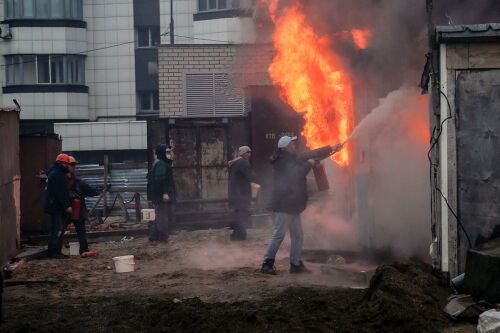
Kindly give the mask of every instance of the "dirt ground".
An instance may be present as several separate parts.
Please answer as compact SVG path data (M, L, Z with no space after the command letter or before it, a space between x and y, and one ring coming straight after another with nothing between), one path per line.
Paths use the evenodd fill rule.
M284 243L278 254L276 266L280 273L275 276L261 274L259 270L270 230L252 229L249 233L249 240L237 243L229 242L229 230L216 230L184 232L172 236L167 244L148 242L146 238L91 244L91 249L100 251L100 256L91 258L47 259L29 261L14 274L11 281L29 280L34 281L51 280L58 284L36 283L6 287L4 291L2 332L189 332L196 331L219 332L305 332L475 332L473 325L457 324L448 320L440 310L450 292L443 282L427 265L414 263L381 266L377 270L369 288L367 283L322 273L318 252L305 251L304 258L307 266L313 270L313 274L293 275L288 273L288 243ZM112 257L130 254L135 255L136 271L129 273L115 273ZM347 261L347 266L359 270L369 270L375 267L369 263L361 261L351 262Z

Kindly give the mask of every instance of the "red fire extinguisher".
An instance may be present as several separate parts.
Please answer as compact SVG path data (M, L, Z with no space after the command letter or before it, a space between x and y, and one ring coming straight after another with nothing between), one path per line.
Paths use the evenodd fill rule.
M313 165L313 170L316 182L318 189L319 192L329 190L329 184L324 165L320 163L317 163Z
M80 214L81 200L79 199L74 199L72 203L72 214L71 219L74 220L78 221L79 219Z

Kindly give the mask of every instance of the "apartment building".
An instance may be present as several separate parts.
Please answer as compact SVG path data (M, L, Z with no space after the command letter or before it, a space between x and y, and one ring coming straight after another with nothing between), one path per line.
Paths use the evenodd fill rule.
M171 4L169 0L0 0L0 54L0 81L2 88L0 96L3 105L11 105L14 98L22 105L21 122L21 133L30 133L43 131L54 131L63 137L63 151L73 152L90 160L107 153L115 160L126 159L145 159L146 139L147 133L145 120L159 115L158 49L159 43L170 43L170 10ZM252 30L251 1L219 0L173 0L174 40L176 44L237 43L251 43L254 37L247 32Z

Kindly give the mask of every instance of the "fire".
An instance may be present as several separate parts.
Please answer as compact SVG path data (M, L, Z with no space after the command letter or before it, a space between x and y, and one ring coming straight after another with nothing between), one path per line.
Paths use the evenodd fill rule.
M349 76L343 68L338 56L329 48L331 41L325 37L320 38L306 21L299 3L285 9L277 15L277 0L270 0L268 3L271 16L275 24L275 31L273 35L273 42L276 54L268 70L273 83L280 87L280 97L299 113L305 112L306 123L302 134L307 140L307 146L312 149L344 142L348 137L353 127L353 107L352 84ZM349 152L347 147L332 157L339 165L345 166L349 164ZM267 0L260 0L261 5Z
M354 29L350 31L354 42L359 49L364 49L368 48L369 40L372 34L370 30L366 29Z

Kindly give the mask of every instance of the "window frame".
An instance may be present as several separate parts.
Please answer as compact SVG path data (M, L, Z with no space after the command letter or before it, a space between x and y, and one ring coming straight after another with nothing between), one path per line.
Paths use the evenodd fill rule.
M138 26L136 27L135 28L135 47L138 48L157 48L157 47L161 42L161 31L159 26ZM148 45L146 46L142 45L139 45L139 29L147 29L148 39ZM154 44L153 31L153 29L157 29L157 31L159 34L157 40L158 44Z
M85 55L61 54L23 54L21 55L5 55L4 57L6 66L5 77L5 82L6 86L33 85L45 86L48 85L85 85ZM24 57L34 57L34 61L30 60L30 62L34 62L34 83L25 83L24 66L27 62L24 62ZM63 82L53 82L53 67L55 63L61 63L58 61L53 59L62 57ZM48 65L48 82L40 82L40 75L39 68L41 57L47 57ZM16 69L19 74L19 82L15 81ZM59 66L55 66L56 71L61 68ZM59 73L56 72L56 77L59 77ZM72 67L72 73L68 72ZM68 66L70 62L72 66Z
M137 91L138 103L137 102L138 108L138 113L141 114L155 113L159 113L159 97L159 92L155 90L146 90L142 91ZM142 105L143 97L147 95L149 98L150 109L146 109L142 108ZM154 109L156 103L157 104L158 108L158 109ZM157 98L156 102L155 101L155 97Z
M197 0L197 12L199 13L214 12L234 9L236 8L232 6L232 0L216 0L216 9L211 9L210 6L210 1L212 0ZM205 4L206 10L200 10L200 2L204 2ZM226 6L223 8L220 7L220 3L223 1L226 3Z
M79 20L79 21L83 20L83 0L61 0L61 8L59 12L62 13L62 16L52 16L53 10L52 11L53 0L44 0L47 1L48 16L40 17L39 14L40 8L37 3L43 0L4 0L4 16L5 20ZM32 16L25 16L24 9L25 5L25 1L30 2L32 6L33 13ZM65 15L68 13L67 9L69 3L69 15Z

